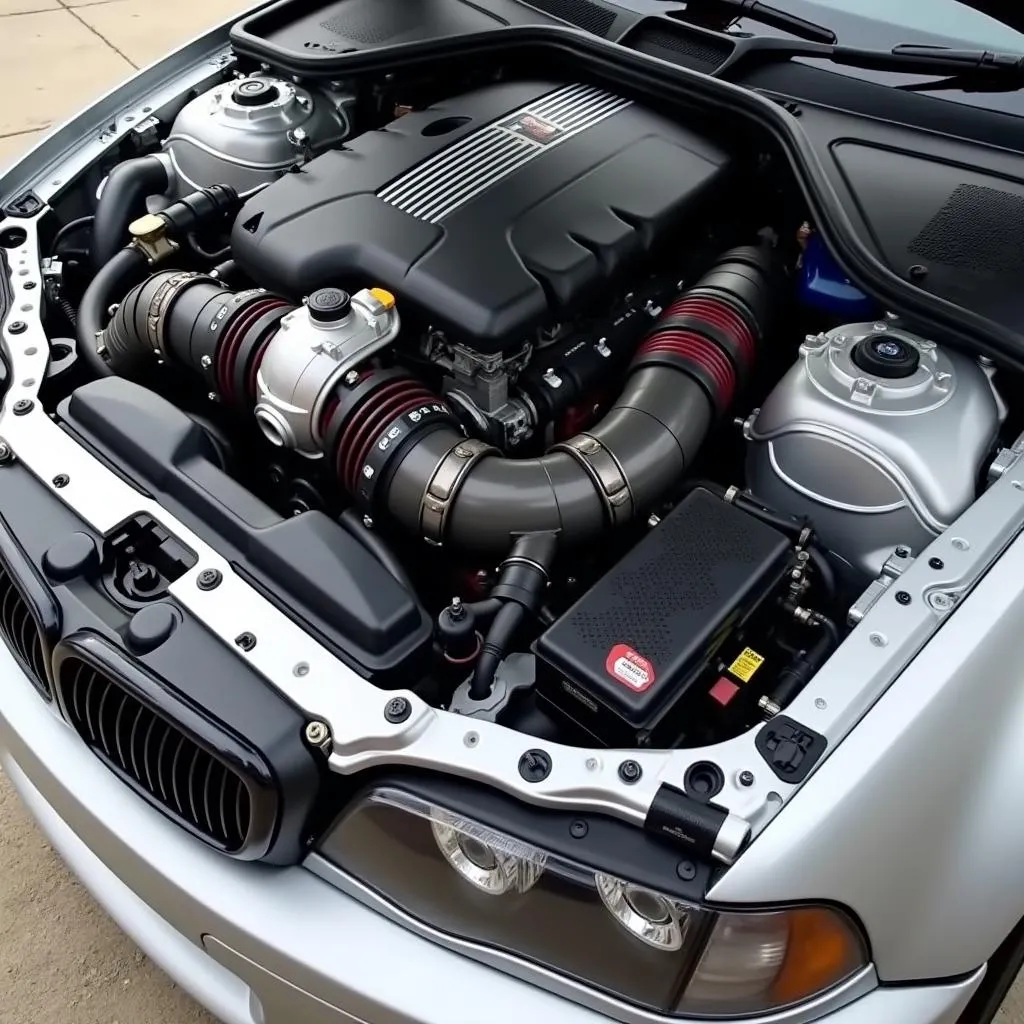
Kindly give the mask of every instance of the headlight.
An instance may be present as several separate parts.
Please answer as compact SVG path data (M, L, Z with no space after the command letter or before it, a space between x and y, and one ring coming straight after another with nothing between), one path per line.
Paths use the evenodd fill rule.
M853 922L838 910L819 906L740 913L718 913L540 849L397 788L384 788L359 801L335 827L324 851L338 866L402 910L436 930L531 961L618 998L661 1013L727 1017L776 1010L820 995L858 973L867 963L865 946Z

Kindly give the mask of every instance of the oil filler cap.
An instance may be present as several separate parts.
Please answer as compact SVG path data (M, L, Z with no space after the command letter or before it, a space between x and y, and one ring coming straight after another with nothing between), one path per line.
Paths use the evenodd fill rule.
M246 107L255 107L267 105L274 102L280 98L280 91L274 83L260 79L246 79L237 85L232 94L232 99L236 104Z
M914 345L894 337L882 334L867 337L857 344L851 352L851 359L858 368L875 377L885 379L898 379L911 376L917 371L920 361L920 352Z
M319 289L310 294L307 301L307 306L310 317L314 322L326 324L335 323L347 317L351 308L351 298L347 292L338 288L329 287Z

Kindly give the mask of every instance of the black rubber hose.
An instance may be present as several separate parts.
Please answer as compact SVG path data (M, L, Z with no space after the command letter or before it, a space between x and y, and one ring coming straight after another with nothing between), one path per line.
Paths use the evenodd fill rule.
M518 533L556 532L569 544L582 545L648 511L683 479L717 416L728 407L742 379L747 376L774 300L774 256L767 250L749 247L729 252L655 324L635 356L619 400L596 426L535 459L506 459L497 452L462 456L464 438L454 426L443 425L420 437L401 454L387 487L387 511L409 530L462 549L491 552L506 551ZM440 532L425 513L444 505Z
M92 254L94 266L101 268L113 258L118 249L127 243L128 228L132 221L146 212L146 200L149 196L161 194L167 191L169 184L166 168L163 161L153 154L127 160L115 166L110 173L103 188L96 210L92 235Z
M94 216L84 216L73 220L67 223L60 228L54 237L51 248L52 255L57 255L61 242L63 241L76 231L89 227L94 221Z
M147 265L146 255L133 247L126 247L116 254L97 272L85 292L79 305L76 329L79 356L84 360L90 370L100 377L111 376L114 372L100 354L97 347L98 336L104 327L108 309L112 303L124 296L133 277Z
M801 651L781 673L775 687L770 697L779 708L785 708L800 693L830 654L839 644L839 632L834 622L822 613L813 612L809 624L821 631L821 637L807 650Z
M484 700L490 695L496 671L527 615L527 610L523 605L510 601L501 608L490 627L484 640L476 664L470 687L470 697L474 700Z
M353 508L347 508L339 515L339 522L343 528L380 562L383 567L413 596L416 592L411 580L394 554L383 539L365 526L359 514Z

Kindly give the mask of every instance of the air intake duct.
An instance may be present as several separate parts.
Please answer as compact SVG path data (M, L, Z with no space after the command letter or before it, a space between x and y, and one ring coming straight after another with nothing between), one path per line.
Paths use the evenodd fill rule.
M453 424L440 422L407 445L378 493L391 516L428 540L474 551L507 552L517 536L528 533L558 532L570 546L588 543L612 526L624 524L648 509L682 479L717 417L725 412L752 368L772 303L773 257L769 248L750 246L727 251L709 273L671 305L642 342L628 370L626 384L617 402L595 427L555 446L540 458L511 460L481 441L467 440ZM336 434L335 460L350 467L344 479L351 481L359 472L346 457L351 450Z
M727 251L707 274L668 308L641 344L627 370L625 387L616 403L595 427L557 444L540 458L510 459L485 442L465 436L447 404L404 370L378 368L369 357L335 385L318 378L319 400L311 405L313 450L322 449L342 489L368 514L386 514L428 541L470 551L506 554L520 535L558 533L564 544L582 544L644 513L683 478L715 420L726 412L751 371L773 300L774 257L768 247L750 246ZM166 270L129 292L103 335L111 367L130 376L154 362L173 361L201 373L208 391L250 414L256 405L260 366L284 316L296 307L260 289L235 293L208 275Z

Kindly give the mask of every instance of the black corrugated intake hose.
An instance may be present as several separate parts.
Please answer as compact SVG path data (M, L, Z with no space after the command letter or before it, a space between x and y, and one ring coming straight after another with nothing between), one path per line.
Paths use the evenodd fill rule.
M632 360L622 395L600 423L537 458L512 460L478 441L466 441L450 418L433 419L385 465L375 466L368 459L376 440L395 420L385 415L369 437L357 427L334 424L326 431L337 466L347 468L343 480L358 498L382 500L393 517L430 541L483 552L508 550L516 534L553 531L574 547L591 541L610 526L622 524L645 512L683 478L716 418L725 412L752 367L774 300L774 259L769 248L744 247L726 252L709 272L662 315ZM362 468L378 481L372 495L360 493ZM359 388L369 388L371 380L362 380ZM351 421L365 425L365 416Z
M116 368L109 365L98 350L98 337L103 330L108 308L124 291L132 277L140 272L148 264L145 255L134 247L126 247L119 252L96 273L82 297L77 314L76 333L79 354L85 361L91 371L99 377L110 376ZM109 352L109 332L104 332L103 341Z
M164 162L154 154L122 161L112 169L104 186L96 209L92 232L91 253L94 267L104 267L128 241L128 228L132 221L146 212L146 198L165 193L169 186L167 171Z

